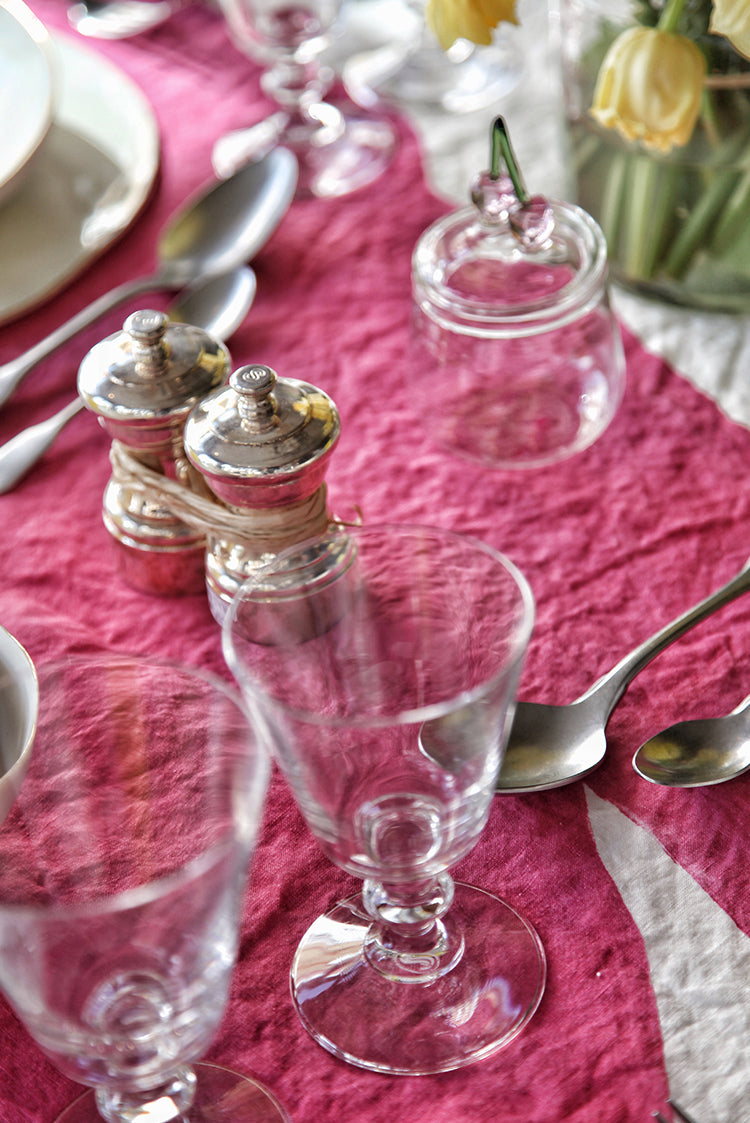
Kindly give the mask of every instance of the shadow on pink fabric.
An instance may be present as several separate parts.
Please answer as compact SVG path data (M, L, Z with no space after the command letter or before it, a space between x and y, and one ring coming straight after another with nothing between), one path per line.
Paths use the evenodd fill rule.
M537 599L537 622L520 688L520 697L559 702L572 700L638 642L735 573L750 554L750 436L631 336L626 339L628 379L624 402L610 427L591 449L554 467L519 473L488 471L438 450L410 411L410 255L420 232L448 208L425 185L418 143L402 120L400 149L386 177L344 200L297 202L255 262L259 293L252 313L230 344L236 365L258 361L322 387L340 407L343 430L328 476L331 504L343 519L360 507L365 520L430 523L474 534L510 555L528 577ZM275 1091L297 1123L384 1119L438 1123L642 1123L667 1097L659 1023L642 937L595 849L582 784L544 794L497 798L485 834L454 874L507 898L537 926L549 958L549 982L540 1009L523 1034L494 1057L464 1070L433 1077L387 1077L360 1071L328 1055L305 1034L289 999L287 975L297 941L321 909L356 890L350 878L327 863L311 839L284 784L274 777L245 910L241 953L228 1010L209 1057L256 1075ZM72 423L35 471L0 502L0 620L37 660L98 648L175 658L224 674L219 632L204 597L154 598L128 588L118 575L99 509L109 470L107 438L88 414ZM682 793L654 788L635 777L629 759L644 738L676 719L731 709L749 690L750 602L740 599L656 659L631 686L610 722L610 749L589 787L652 831L672 854L750 934L750 874L739 847L750 831L750 776L724 788ZM158 230L178 205L210 175L210 145L223 131L259 119L266 111L256 70L231 47L218 12L191 6L149 37L97 46L141 85L156 109L163 140L162 174L150 204L129 233L65 292L0 333L0 362L29 346L110 285L152 266ZM0 1000L0 1123L45 1123L74 1098L78 1088L55 1072ZM56 410L71 396L78 364L92 343L122 325L125 308L35 370L0 415L0 441ZM64 28L62 0L34 0L31 7L54 28Z

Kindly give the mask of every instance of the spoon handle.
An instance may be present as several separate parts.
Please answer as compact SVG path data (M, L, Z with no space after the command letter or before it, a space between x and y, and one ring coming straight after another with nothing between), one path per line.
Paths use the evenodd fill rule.
M96 39L115 40L143 34L167 21L180 5L179 0L152 0L148 4L138 0L125 0L124 4L115 0L108 0L108 2L90 3L73 3L68 10L68 20L72 28L82 35Z
M29 371L79 332L124 301L145 291L167 286L158 274L124 283L98 298L59 327L44 339L14 359L0 367L0 407L4 404Z
M43 421L24 430L0 447L0 495L10 491L22 478L51 445L60 432L83 407L82 401L77 397L57 413Z
M750 589L750 560L740 573L725 585L665 626L627 655L612 669L595 682L578 701L596 696L601 705L603 719L607 718L632 679L660 652L694 626Z

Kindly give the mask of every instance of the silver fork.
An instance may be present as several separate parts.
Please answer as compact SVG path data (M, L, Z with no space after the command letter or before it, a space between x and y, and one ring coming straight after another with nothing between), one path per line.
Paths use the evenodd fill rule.
M672 1123L696 1123L696 1120L690 1115L674 1101L670 1099L667 1102L672 1110ZM655 1111L652 1116L656 1123L671 1123L660 1111Z

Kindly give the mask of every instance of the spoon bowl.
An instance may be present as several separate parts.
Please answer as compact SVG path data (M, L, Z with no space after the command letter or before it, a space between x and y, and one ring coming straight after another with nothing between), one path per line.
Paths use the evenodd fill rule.
M158 242L156 271L150 275L126 282L100 297L32 348L0 368L0 406L6 401L29 371L61 345L122 302L148 291L176 291L206 277L228 272L251 260L272 234L291 204L297 182L297 160L290 151L278 148L267 153L262 159L247 165L230 178L216 182L210 188L195 195L169 223Z
M167 310L170 320L199 327L208 334L223 341L231 337L245 319L254 301L257 290L257 278L250 266L242 266L196 282L182 292Z
M588 775L603 761L606 751L606 725L613 709L635 675L666 647L708 616L750 589L749 563L731 581L665 626L629 654L571 704L561 706L518 702L502 767L496 785L498 793L509 794L542 791L567 785Z
M750 696L731 713L720 717L683 721L672 725L648 740L638 749L633 759L633 766L638 774L650 782L666 786L687 788L713 785L726 782L750 769Z
M276 228L292 202L297 176L296 157L286 149L278 148L270 151L261 159L244 167L228 179L216 181L208 191L201 191L185 204L164 230L157 245L158 272L146 280L152 289L157 279L161 288L179 288L202 276L224 272L252 259L262 247Z
M583 698L566 705L550 705L527 702L517 703L509 741L496 788L499 793L509 794L547 790L567 785L586 776L600 764L606 753L605 719L596 699Z

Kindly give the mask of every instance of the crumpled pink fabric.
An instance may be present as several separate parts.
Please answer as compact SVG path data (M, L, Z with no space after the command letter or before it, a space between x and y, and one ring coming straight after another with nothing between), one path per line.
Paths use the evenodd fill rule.
M750 436L630 336L626 338L629 383L618 416L594 447L564 463L530 472L492 472L433 448L428 433L410 414L410 253L421 231L448 208L425 187L418 144L400 119L400 149L387 176L343 200L297 202L255 262L259 285L255 307L230 344L236 365L256 360L317 385L334 397L344 428L328 474L330 501L344 519L360 508L365 521L427 522L475 534L509 554L528 576L537 600L537 618L519 696L562 703L574 699L633 646L740 570L750 550ZM282 780L274 777L247 897L240 958L226 1015L209 1058L256 1075L274 1090L297 1123L387 1119L456 1123L643 1123L667 1096L659 1023L642 938L595 850L581 784L539 795L497 797L484 837L454 873L508 899L537 926L549 959L549 981L540 1009L522 1035L492 1058L454 1073L414 1079L365 1073L331 1057L307 1036L290 1002L287 975L297 941L320 910L357 889L350 878L327 863L313 843ZM178 658L229 675L221 657L219 632L204 597L151 598L121 583L101 520L101 496L109 475L108 440L89 414L73 421L37 469L0 503L0 620L39 661L60 653L101 648ZM749 776L724 787L683 792L651 787L634 775L629 760L642 740L671 721L731 709L749 689L750 602L740 599L661 655L631 686L612 718L607 759L586 783L654 834L750 935L750 880L743 842L750 831ZM95 46L139 82L158 114L163 144L162 172L152 199L130 231L65 292L0 332L0 362L13 357L112 284L152 268L159 229L180 203L210 176L211 143L224 131L260 118L268 108L259 91L258 71L231 46L218 12L191 6L149 37ZM56 1073L0 999L0 1123L46 1123L81 1091ZM125 308L39 366L0 414L0 442L57 409L72 395L78 363L90 345L122 324ZM53 28L64 28L64 0L34 0L32 7Z

